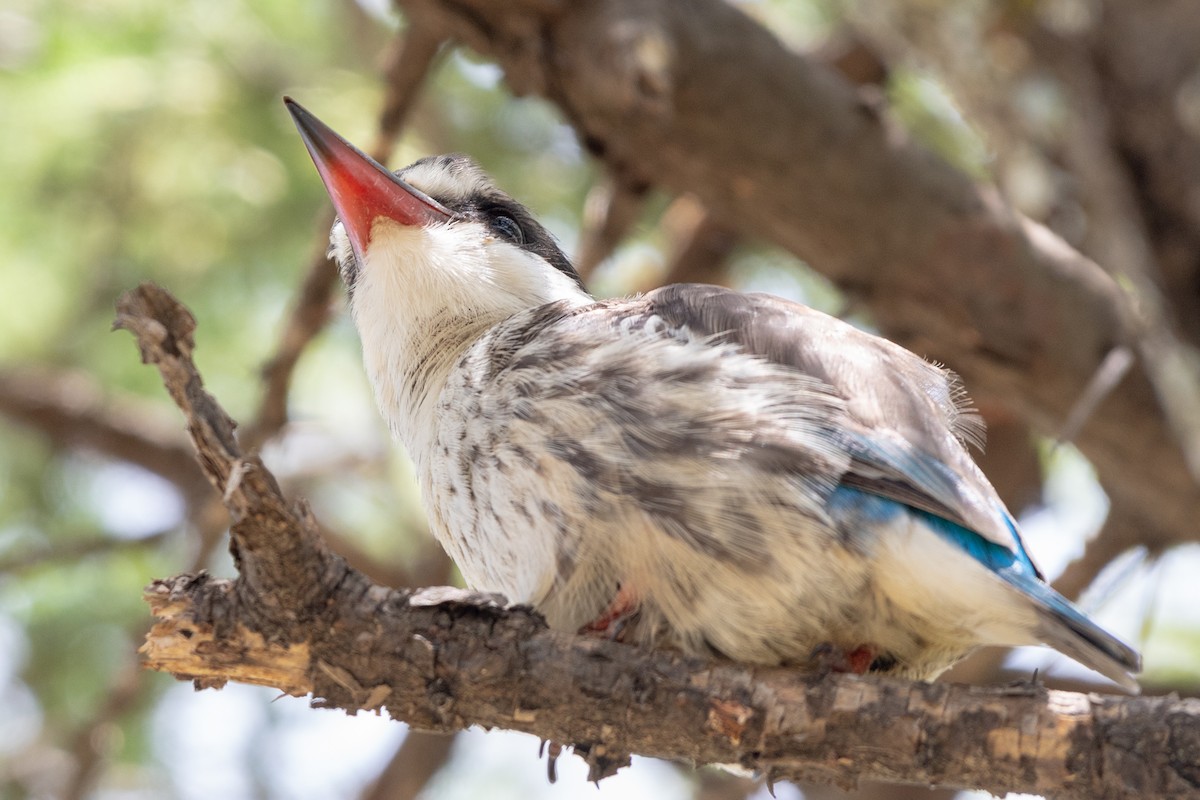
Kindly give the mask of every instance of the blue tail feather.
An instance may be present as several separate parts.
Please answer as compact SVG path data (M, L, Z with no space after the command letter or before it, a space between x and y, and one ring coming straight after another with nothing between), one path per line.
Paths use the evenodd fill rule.
M832 515L841 522L883 522L901 513L911 514L925 523L928 528L958 547L1033 602L1041 623L1036 633L1043 641L1084 664L1106 675L1131 691L1138 689L1130 674L1140 671L1141 662L1138 653L1096 625L1069 601L1044 582L1021 544L1014 523L1009 519L1008 524L1014 535L1015 551L991 541L964 527L928 512L852 488L840 486L829 497L828 506Z
M1019 551L1014 552L956 524L914 508L911 512L923 519L930 528L957 545L1011 586L1030 598L1034 603L1042 623L1037 633L1048 644L1086 665L1106 675L1130 690L1138 690L1130 674L1139 672L1141 667L1140 655L1094 623L1074 605L1041 579L1023 547L1013 522L1006 518Z

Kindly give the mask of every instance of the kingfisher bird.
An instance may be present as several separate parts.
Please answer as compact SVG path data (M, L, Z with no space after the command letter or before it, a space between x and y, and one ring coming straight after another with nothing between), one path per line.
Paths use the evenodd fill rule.
M330 250L344 280L371 384L383 416L414 462L432 530L471 586L538 609L551 627L754 664L835 664L835 668L930 680L978 646L1046 644L1134 692L1141 658L1049 587L1027 553L1013 518L967 451L984 430L955 375L891 342L795 302L707 285L670 285L639 296L597 301L545 228L465 155L428 156L393 174L289 98L284 99L337 211Z

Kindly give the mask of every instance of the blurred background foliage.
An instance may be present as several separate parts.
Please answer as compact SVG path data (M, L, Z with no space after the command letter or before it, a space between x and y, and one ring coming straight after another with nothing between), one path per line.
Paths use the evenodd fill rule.
M141 281L158 281L187 303L199 321L197 360L211 390L237 420L252 418L261 394L260 368L269 360L307 264L326 239L317 222L326 197L279 98L292 94L354 142L371 142L382 93L378 72L382 53L403 24L382 2L254 0L161 3L148 0L8 0L0 18L0 379L54 387L67 407L113 412L178 441L182 426L154 371L141 365L129 335L110 333L115 297ZM403 726L375 718L349 719L245 686L194 695L188 686L137 670L133 654L150 621L140 592L150 579L197 567L232 574L216 522L185 488L47 426L0 422L0 797L354 797L369 785L404 735ZM389 444L362 375L353 330L339 317L305 352L293 381L286 433L266 446L267 461L288 486L310 498L322 523L370 559L409 570L430 552L408 464ZM577 245L586 196L600 176L554 108L539 100L509 97L497 67L457 49L440 59L392 159L395 166L439 150L470 152L513 194L531 206L571 251ZM596 792L573 772L548 787L532 740L473 734L460 738L454 757L470 768L442 771L426 789L429 797L519 797ZM949 90L918 64L894 71L885 92L897 115L933 148L977 178L1000 178L987 138L965 122ZM776 291L837 313L851 310L833 288L792 257L762 244L742 242L733 251L728 273L738 286ZM594 273L597 293L612 294L655 283L667 268L669 241L657 225L670 198L653 197L628 241ZM742 3L795 48L815 48L845 21L849 6L832 0ZM641 762L600 790L619 797L689 797L713 788L663 765ZM1175 616L1163 635L1164 671L1176 685L1195 684L1199 629ZM1064 508L1085 495L1092 511L1064 552L1088 534L1104 506L1085 465L1073 459ZM975 3L962 14L986 14L986 4Z

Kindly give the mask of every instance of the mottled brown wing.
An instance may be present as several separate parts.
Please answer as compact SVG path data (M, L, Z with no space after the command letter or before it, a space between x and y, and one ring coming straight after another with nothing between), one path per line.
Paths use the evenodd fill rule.
M893 343L800 304L769 295L741 293L715 286L680 284L657 289L642 298L667 325L695 336L736 344L748 352L825 382L846 402L846 416L832 432L853 459L841 483L883 496L943 517L1010 549L1022 551L1007 511L966 450L963 442L982 440L983 422L970 408L956 376Z

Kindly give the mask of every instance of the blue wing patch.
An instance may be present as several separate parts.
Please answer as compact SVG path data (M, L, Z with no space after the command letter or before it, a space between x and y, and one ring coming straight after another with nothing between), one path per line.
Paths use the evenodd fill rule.
M1040 584L1037 571L1021 545L1014 527L1009 523L1014 539L1019 549L1015 552L1004 546L997 544L966 528L929 512L877 494L840 484L827 499L827 511L841 529L849 531L859 530L872 523L878 524L890 521L902 514L909 514L922 521L937 534L956 545L977 561L1019 588L1027 581ZM1012 573L1012 580L1005 573Z
M852 541L863 538L871 527L892 521L902 514L911 515L944 539L954 544L1030 600L1043 621L1037 633L1044 641L1107 675L1135 692L1137 685L1127 673L1140 670L1140 658L1136 652L1100 628L1065 598L1044 582L1025 551L1012 521L1004 514L1017 547L1015 551L995 543L960 525L918 508L856 488L840 485L829 495L826 508L840 533Z
M1005 516L1005 520L1013 535L1016 551L995 543L960 525L919 509L910 509L911 513L945 539L959 546L976 560L1018 588L1025 590L1028 583L1043 585L1038 572L1025 550L1013 523Z

